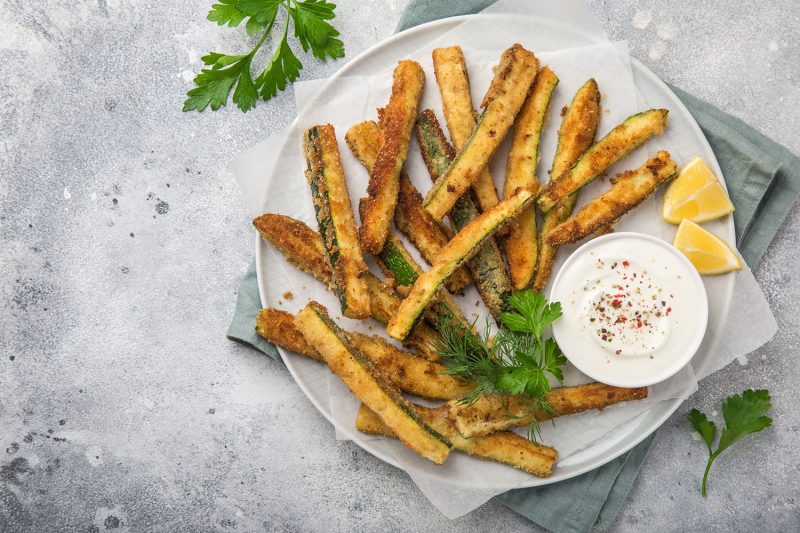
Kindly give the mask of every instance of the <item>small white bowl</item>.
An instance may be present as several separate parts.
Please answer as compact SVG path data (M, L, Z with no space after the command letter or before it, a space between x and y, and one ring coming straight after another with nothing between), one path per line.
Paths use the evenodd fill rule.
M565 262L554 279L550 300L561 302L563 314L552 326L553 336L566 357L579 371L600 382L617 387L643 387L664 381L674 375L692 359L704 339L708 318L708 300L702 279L690 261L669 243L649 235L631 232L618 232L592 239L576 250ZM608 294L603 285L628 286L621 302L615 298L609 314L617 312L611 319L606 313L607 304L597 303L600 294ZM638 318L639 329L627 323L626 308L629 316L638 308L649 314L644 331ZM611 350L612 342L623 342L616 339L624 339L624 350ZM603 340L606 331L614 333L615 340ZM611 324L616 319L607 330L597 325ZM651 337L642 337L642 331L650 333ZM619 307L626 305L629 300L632 307ZM629 266L620 267L627 260ZM634 299L641 305L633 306Z

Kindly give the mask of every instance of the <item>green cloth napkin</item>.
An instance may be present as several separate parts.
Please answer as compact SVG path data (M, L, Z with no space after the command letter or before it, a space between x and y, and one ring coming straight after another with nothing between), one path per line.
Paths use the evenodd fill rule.
M755 268L800 194L800 160L783 147L770 140L741 121L676 88L671 87L700 125L718 159L732 200L736 208L734 215L738 247L748 265ZM654 434L625 454L595 470L569 480L540 488L516 489L495 497L502 503L536 523L554 532L586 532L591 530L604 531L615 521L654 439ZM255 333L254 324L261 306L253 261L240 285L235 315L227 333L228 338L264 352L277 361L281 360L276 348ZM479 12L495 0L439 0L435 2L412 0L398 23L397 31L442 18Z

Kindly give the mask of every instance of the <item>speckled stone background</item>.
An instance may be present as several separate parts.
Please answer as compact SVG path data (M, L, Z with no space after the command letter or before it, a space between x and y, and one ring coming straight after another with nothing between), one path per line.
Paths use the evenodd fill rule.
M426 501L407 476L348 443L336 442L332 428L305 398L279 363L224 339L240 278L252 256L253 232L228 165L233 155L291 123L295 110L289 93L245 115L235 109L184 115L179 109L202 52L243 49L242 33L217 28L204 19L211 0L147 1L0 0L2 74L0 89L0 531L378 531L512 531L537 528L500 504L490 503L460 519L449 522ZM702 382L701 389L663 427L614 529L618 531L753 530L800 530L800 446L797 349L800 345L800 284L797 262L800 209L796 206L756 272L781 327L777 337L762 349ZM588 5L613 39L628 39L633 53L665 79L738 116L800 154L800 5L794 0L624 2L592 0ZM749 387L768 387L774 396L775 427L734 447L716 463L707 500L697 492L706 452L687 430L686 413L694 405L712 413L726 396ZM341 2L336 21L351 57L391 34L406 2ZM306 61L303 79L328 76L343 64Z

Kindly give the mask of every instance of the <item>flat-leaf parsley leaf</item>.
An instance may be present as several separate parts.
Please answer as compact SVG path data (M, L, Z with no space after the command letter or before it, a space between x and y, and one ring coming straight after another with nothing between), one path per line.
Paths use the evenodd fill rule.
M342 41L336 37L340 34L328 21L334 18L336 5L323 0L218 0L211 6L207 19L222 26L236 27L246 20L245 31L250 36L261 35L255 46L248 53L241 55L230 55L214 52L203 56L202 60L206 67L194 79L195 87L189 91L182 111L202 111L209 106L215 111L226 104L231 91L234 87L232 100L244 112L255 107L258 99L269 100L298 78L302 65L287 41L290 22L294 28L294 34L305 52L310 52L316 57L323 60L343 57L345 53ZM277 22L281 11L286 12L282 31L266 68L253 79L251 70L253 60Z
M702 482L701 494L705 497L708 474L713 463L718 456L738 440L748 434L759 432L772 424L772 419L764 415L771 409L771 400L768 390L746 390L740 395L733 395L727 398L721 408L726 425L721 434L716 450L713 450L713 442L717 432L717 427L705 414L696 409L692 409L688 416L691 424L701 437L708 449L709 457Z

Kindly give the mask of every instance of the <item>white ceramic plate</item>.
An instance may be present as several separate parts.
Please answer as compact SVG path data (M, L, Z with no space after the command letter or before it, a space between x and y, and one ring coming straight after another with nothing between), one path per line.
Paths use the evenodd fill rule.
M543 479L532 476L520 483L509 467L498 464L492 466L509 472L509 484L494 482L490 485L482 483L476 487L500 491L512 488L540 486L565 480L596 468L614 459L634 447L658 428L681 405L681 400L669 400L652 404L650 408L602 439L558 462L551 477ZM510 16L494 14L455 17L432 22L395 35L367 50L352 60L334 75L332 79L349 76L368 76L380 74L397 61L453 28L468 18L478 21L485 32L496 32ZM670 128L680 128L690 133L692 155L700 155L718 176L722 175L714 155L699 127L681 102L662 81L637 60L632 59L634 79L638 89L650 104L670 109ZM335 424L328 396L328 370L314 361L293 355L279 348L288 369L299 386L319 411L331 422ZM265 281L268 275L291 270L279 254L257 237L256 242L256 263L261 301L264 306L280 306L283 292L271 287ZM360 433L351 425L339 424L337 431L379 458L400 468L394 454L412 453L396 441L388 453L386 446L377 446L375 438ZM272 212L282 212L279 202L271 203L270 199L279 198L287 180L275 179L270 183L264 205ZM734 242L734 230L731 216L709 224L710 229L730 242ZM598 42L561 25L546 28L552 32L562 32L577 46L588 46ZM279 157L283 157L299 144L301 136L297 118L290 128ZM727 278L727 299L715 302L725 316L731 299L733 278ZM308 286L316 285L320 294L325 290L309 277L305 282ZM471 462L480 459L465 458ZM304 179L301 175L291 179Z

